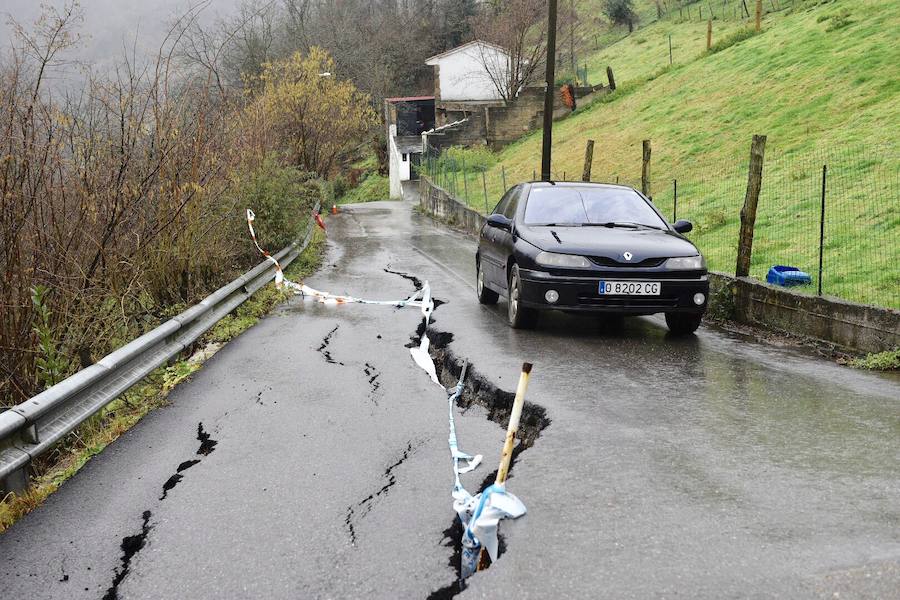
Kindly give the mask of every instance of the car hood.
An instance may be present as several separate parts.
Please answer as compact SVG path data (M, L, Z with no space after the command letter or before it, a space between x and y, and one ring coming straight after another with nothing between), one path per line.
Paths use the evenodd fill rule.
M699 253L694 245L674 232L642 229L595 227L557 227L539 226L537 227L522 227L518 233L528 242L545 251L608 258L616 261L635 264L647 259L689 256L693 256ZM626 251L632 255L631 261L624 261L623 256ZM559 241L554 237L552 231L557 234Z

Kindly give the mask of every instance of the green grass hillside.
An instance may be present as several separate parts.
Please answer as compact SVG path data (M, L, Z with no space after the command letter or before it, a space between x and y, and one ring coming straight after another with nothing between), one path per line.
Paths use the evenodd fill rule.
M763 276L771 264L793 264L813 273L817 268L822 164L829 164L824 292L859 301L900 307L900 198L900 162L895 141L900 122L900 4L892 0L795 1L794 6L765 17L761 34L747 33L747 22L714 20L714 52L705 52L706 24L666 19L637 30L625 39L593 54L587 61L593 70L613 66L619 85L617 90L554 125L553 176L580 177L586 139L596 140L592 179L640 184L641 140L652 140L651 194L666 216L673 213L674 180L678 180L678 215L699 225L693 236L716 270L733 270L740 208L743 200L751 135L767 134L766 160L752 268L753 275ZM504 171L508 185L530 179L540 170L541 131L537 131L499 153L486 174L489 199L500 198ZM672 34L675 65L668 66L668 34ZM472 205L484 210L483 194L472 192ZM469 187L481 193L480 176L471 179Z

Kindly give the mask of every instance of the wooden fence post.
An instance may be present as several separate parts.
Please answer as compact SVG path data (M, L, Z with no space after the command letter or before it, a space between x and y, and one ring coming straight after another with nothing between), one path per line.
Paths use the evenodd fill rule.
M594 144L594 140L587 140L586 146L582 179L583 182L589 182L591 178L592 163Z
M607 73L610 91L614 91L616 89L616 85L613 72L610 66L607 66Z
M643 140L642 145L642 163L641 184L642 192L646 197L651 198L650 164L651 158L651 140Z
M761 29L762 5L762 0L756 0L755 21L755 31L759 32Z
M749 275L755 223L759 196L761 188L764 153L766 141L766 135L754 135L751 146L748 180L744 204L740 214L741 220L735 276L742 277Z
M706 44L706 48L707 52L711 50L712 40L712 21L711 18L708 22L707 33Z

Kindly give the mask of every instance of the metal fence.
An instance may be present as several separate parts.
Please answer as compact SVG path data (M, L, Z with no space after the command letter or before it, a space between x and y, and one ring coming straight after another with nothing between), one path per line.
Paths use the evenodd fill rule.
M900 154L896 145L851 144L842 147L790 152L770 151L766 153L754 235L750 275L764 281L769 268L776 265L793 266L811 275L812 284L794 289L803 293L831 295L855 302L900 309ZM646 185L653 202L671 222L684 218L692 221L695 229L687 236L699 246L712 270L734 273L736 264L741 212L747 188L749 156L707 161L701 157L679 162L666 157L664 148L655 147ZM428 146L423 161L425 175L456 198L485 215L491 211L506 188L526 180L540 178L536 167L529 173L519 165L507 166L489 162L466 164L465 153L444 152ZM592 180L623 184L642 190L640 149L636 149L633 169L626 173L602 173L595 167ZM581 180L581 172L553 172L556 180Z

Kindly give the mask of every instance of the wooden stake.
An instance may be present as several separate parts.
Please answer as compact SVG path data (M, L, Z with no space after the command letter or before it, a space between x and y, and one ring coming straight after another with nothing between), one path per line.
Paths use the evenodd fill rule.
M495 482L496 485L504 485L507 479L512 456L515 437L518 429L524 404L524 399L528 384L532 367L532 363L524 363L521 371L508 426L500 463Z
M591 178L592 162L593 157L594 141L592 140L587 140L586 146L582 179L583 182L589 182Z
M707 32L706 45L706 50L709 51L711 50L712 40L712 21L711 18L708 22Z
M494 485L503 486L507 480L512 458L515 437L517 433L524 404L524 398L526 393L532 367L532 363L524 363L522 369L515 396L499 465ZM476 569L480 571L490 566L489 556L486 549L482 546Z
M755 21L755 31L759 32L761 29L762 5L762 0L756 0Z
M756 214L761 186L766 136L762 135L754 135L752 140L747 188L743 207L740 214L741 220L741 225L738 243L738 252L735 273L738 278L749 275Z

